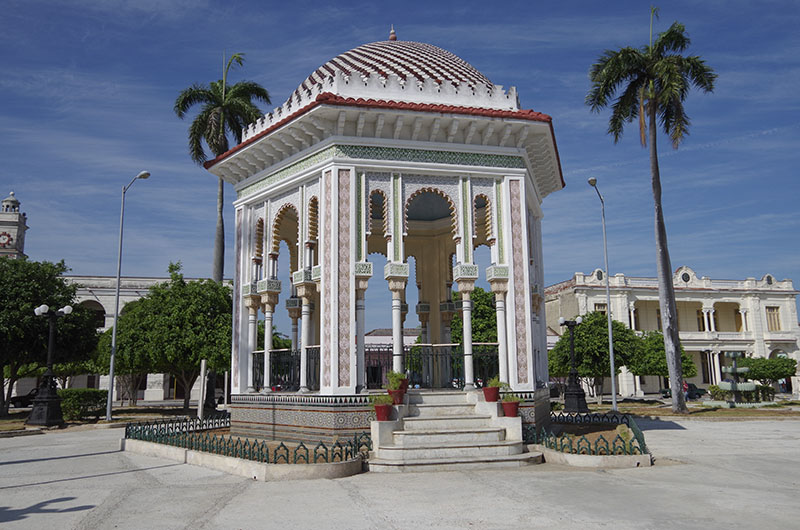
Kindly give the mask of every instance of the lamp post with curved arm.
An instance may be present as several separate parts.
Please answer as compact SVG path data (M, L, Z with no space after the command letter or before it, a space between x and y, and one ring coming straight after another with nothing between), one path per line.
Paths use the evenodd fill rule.
M607 303L606 307L608 331L609 355L610 359L610 372L612 403L612 410L616 412L618 409L617 405L616 384L616 376L615 359L613 347L612 316L611 316L610 293L607 243L606 232L606 227L604 209L604 200L597 187L597 179L593 177L588 179L588 184L594 188L600 200L601 206L601 211L605 272L605 283Z
M121 274L122 245L123 239L123 228L125 197L126 192L134 183L137 179L147 179L151 174L146 171L142 171L134 177L128 185L122 187L122 193L120 219L118 253L115 299L115 306L110 360L109 373L109 386L106 409L106 421L111 421L112 417L112 409L114 385L114 375L116 348L116 340L119 309L119 305Z

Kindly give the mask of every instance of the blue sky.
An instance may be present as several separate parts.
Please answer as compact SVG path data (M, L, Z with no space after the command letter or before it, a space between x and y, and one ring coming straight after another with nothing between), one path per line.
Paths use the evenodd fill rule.
M523 106L552 115L567 187L544 200L544 262L547 285L603 265L599 202L585 179L594 175L606 200L610 272L654 277L653 217L647 151L640 147L634 125L616 146L606 132L608 113L592 114L583 102L589 86L587 70L604 49L647 43L649 2L466 2L341 2L335 3L168 0L106 1L5 0L0 22L0 159L0 196L14 190L30 220L25 250L33 260L65 260L75 274L113 275L115 271L120 188L143 168L153 173L150 180L137 182L127 195L123 275L163 276L170 261L182 261L188 276L209 276L214 226L215 178L191 162L186 147L187 125L171 112L176 95L189 84L219 79L223 52L246 52L245 67L234 72L232 80L252 79L268 89L277 107L309 73L333 56L361 44L387 38L389 25L394 24L400 39L427 42L449 50L474 65L496 84L517 86ZM691 53L701 54L720 76L714 94L691 93L686 106L692 121L691 134L676 152L660 137L661 169L672 266L689 265L701 276L730 279L771 274L800 281L800 221L797 214L800 155L800 5L790 1L675 1L662 4L656 31L679 19L692 37ZM377 277L371 280L367 329L389 326L389 296ZM232 187L226 188L227 274L232 273ZM414 289L409 288L408 304L415 303Z

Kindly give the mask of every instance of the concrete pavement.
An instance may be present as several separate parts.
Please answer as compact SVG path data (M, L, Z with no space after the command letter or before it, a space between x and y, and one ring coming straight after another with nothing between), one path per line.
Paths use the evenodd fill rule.
M547 464L518 469L388 475L365 474L343 479L263 483L228 475L216 471L118 451L119 429L54 432L39 436L0 439L0 525L5 529L50 527L60 529L191 529L321 528L328 529L475 528L637 528L793 528L800 520L797 493L800 489L800 421L641 421L648 445L657 459L654 468L606 470L580 470Z

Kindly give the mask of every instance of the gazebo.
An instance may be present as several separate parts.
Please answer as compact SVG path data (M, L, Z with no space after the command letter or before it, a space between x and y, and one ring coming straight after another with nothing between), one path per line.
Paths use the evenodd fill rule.
M516 88L503 89L459 57L434 45L397 40L393 29L389 40L361 45L326 62L303 81L286 102L245 130L243 142L205 165L209 171L235 186L235 254L231 397L234 431L293 439L317 439L369 430L370 410L364 389L380 386L388 370L404 372L422 389L458 386L468 393L476 388L476 380L497 375L526 397L522 410L525 424L539 421L548 414L546 327L544 315L541 234L541 200L564 186L550 115L520 108ZM365 293L374 274L383 274L391 292L392 341L383 348L365 347ZM479 275L485 275L495 296L498 344L472 346L470 294ZM283 241L290 255L292 294L284 303L294 325L291 350L272 350L272 317L281 310L276 266ZM403 345L403 329L409 273L408 257L413 255L420 303L415 307L422 329L417 344ZM462 314L463 342L451 345L450 323L456 311ZM489 246L492 265L482 271L474 262L475 248ZM265 321L265 349L258 348L257 320L262 313ZM383 271L375 271L369 257L376 252L387 257Z

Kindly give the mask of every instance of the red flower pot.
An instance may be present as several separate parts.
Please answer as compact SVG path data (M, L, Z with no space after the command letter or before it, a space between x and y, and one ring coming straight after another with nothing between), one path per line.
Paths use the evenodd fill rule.
M514 417L518 416L519 402L502 402L503 411L506 417Z
M403 404L403 399L405 391L401 389L396 390L388 390L388 392L392 398L393 404L398 405Z
M392 408L392 406L387 404L377 404L374 405L376 416L376 421L389 421Z
M486 402L497 402L499 398L499 393L500 387L483 387L483 391Z

